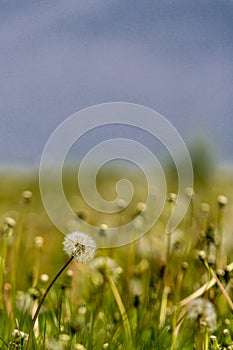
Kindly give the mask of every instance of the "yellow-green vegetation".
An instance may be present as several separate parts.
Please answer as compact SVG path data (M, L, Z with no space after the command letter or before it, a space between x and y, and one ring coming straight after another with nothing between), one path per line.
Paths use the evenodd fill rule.
M208 177L209 183L196 182L194 190L188 188L186 195L191 197L191 203L183 220L177 229L169 235L165 233L167 221L175 205L177 185L168 179L168 198L163 212L157 223L140 239L123 247L103 249L97 249L94 259L86 264L80 264L74 259L51 288L43 304L34 326L29 348L34 349L79 350L124 349L128 350L159 349L233 349L233 203L233 182L231 174L215 173ZM26 349L27 340L33 317L46 289L56 274L69 259L62 250L64 235L56 229L47 216L41 201L37 176L32 174L1 172L0 188L0 349ZM140 213L146 198L146 191L140 177L134 178L135 195L128 208L124 209L117 214L101 214L88 207L75 187L73 174L67 171L64 176L64 187L66 195L72 207L77 214L77 226L82 232L82 219L99 227L101 234L107 234L107 227L125 224ZM114 184L118 176L110 173L99 178L97 186L104 197L111 200L115 196Z

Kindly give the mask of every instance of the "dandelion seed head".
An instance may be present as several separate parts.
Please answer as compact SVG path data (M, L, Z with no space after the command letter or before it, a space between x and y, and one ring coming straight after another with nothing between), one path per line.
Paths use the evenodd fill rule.
M64 252L70 256L70 257L73 256L78 262L85 263L91 260L94 256L94 255L96 248L96 244L94 240L86 234L81 232L73 232L71 233L66 235L66 236L63 242L64 250Z
M200 322L205 322L207 327L209 331L214 331L216 328L216 313L213 304L209 301L202 298L198 298L196 299L191 301L188 305L188 310L187 317L191 320L198 320L198 318Z

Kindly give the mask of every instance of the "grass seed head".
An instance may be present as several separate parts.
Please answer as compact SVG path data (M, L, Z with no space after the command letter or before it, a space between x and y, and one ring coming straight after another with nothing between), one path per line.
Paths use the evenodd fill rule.
M64 249L65 253L71 257L72 255L76 260L77 261L83 263L85 263L91 260L94 256L96 248L96 244L94 240L91 237L84 233L80 232L73 232L71 233L66 235L66 236L63 242Z

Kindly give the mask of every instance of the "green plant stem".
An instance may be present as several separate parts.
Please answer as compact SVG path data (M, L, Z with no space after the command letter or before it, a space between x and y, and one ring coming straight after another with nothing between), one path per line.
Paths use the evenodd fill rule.
M175 349L176 343L177 333L176 335L177 317L177 310L175 306L173 310L172 323L172 340L171 349ZM184 276L183 270L180 270L178 273L176 283L176 287L174 293L174 305L176 305L180 294L181 284L182 286L183 274Z
M30 341L32 336L34 326L36 321L39 314L39 312L48 293L55 282L61 274L70 263L73 259L74 257L72 256L62 268L56 275L51 282L47 288L39 304L33 317L32 322L29 333L28 341L27 343L26 350L29 350Z
M169 274L169 269L171 253L171 236L172 232L167 232L166 235L166 264L164 272L163 281L163 291L162 295L160 312L159 321L159 328L160 328L164 327L166 319L167 308L168 296L170 289L167 285L167 278ZM174 209L175 205L175 201L171 201L169 204L170 210L170 217L172 216Z
M166 286L165 286L163 290L163 294L162 296L160 312L159 321L159 328L163 328L165 324L166 317L167 311L168 295L170 291L170 288Z
M5 269L5 265L7 250L7 243L8 237L6 233L5 236L4 235L2 246L0 260L0 308L2 307L3 299L3 291L4 279Z
M117 288L115 283L113 279L107 266L106 267L106 276L108 280L109 284L119 309L122 319L125 332L128 344L128 345L132 343L132 339L130 326L126 311L123 303Z
M16 229L14 233L15 239L14 249L13 256L11 274L11 292L12 298L15 294L16 284L17 268L19 260L19 255L20 257L19 251L21 242L21 238L24 225L24 220L26 215L27 209L25 205L23 204L18 224L17 223Z
M34 262L33 269L32 284L32 288L35 288L37 284L39 276L40 261L40 257L41 249L42 248L36 247L34 253Z
M225 261L222 248L223 232L223 208L221 207L219 207L217 217L217 222L218 240L219 240L216 255L216 262L217 268L223 268Z
M167 267L170 259L171 245L171 232L170 232L166 234L167 239L166 250L166 265Z

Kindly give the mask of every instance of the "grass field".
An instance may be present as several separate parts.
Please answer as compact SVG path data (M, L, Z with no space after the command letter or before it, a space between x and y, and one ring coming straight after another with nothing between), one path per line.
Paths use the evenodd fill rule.
M83 350L102 349L133 349L137 350L156 349L233 349L233 210L233 176L219 171L197 180L194 195L187 190L187 195L192 195L191 204L181 224L171 235L165 234L166 223L175 203L175 198L169 192L176 192L177 187L172 180L168 180L168 201L159 220L142 238L126 246L110 249L97 249L94 259L84 265L73 260L51 288L42 306L30 340L29 349ZM50 281L69 259L63 251L63 244L64 235L56 229L49 219L43 207L39 190L37 174L2 172L0 184L0 224L1 228L0 245L0 349L26 349L28 335L32 324L32 318ZM81 219L98 226L105 224L111 226L128 222L136 214L143 219L140 209L145 201L144 186L140 182L140 177L134 181L135 195L129 207L114 215L99 214L88 207L74 190L72 174L68 172L64 180L67 197L77 214L76 229L82 231ZM100 191L107 199L114 195L113 184L116 178L112 174L99 179Z

